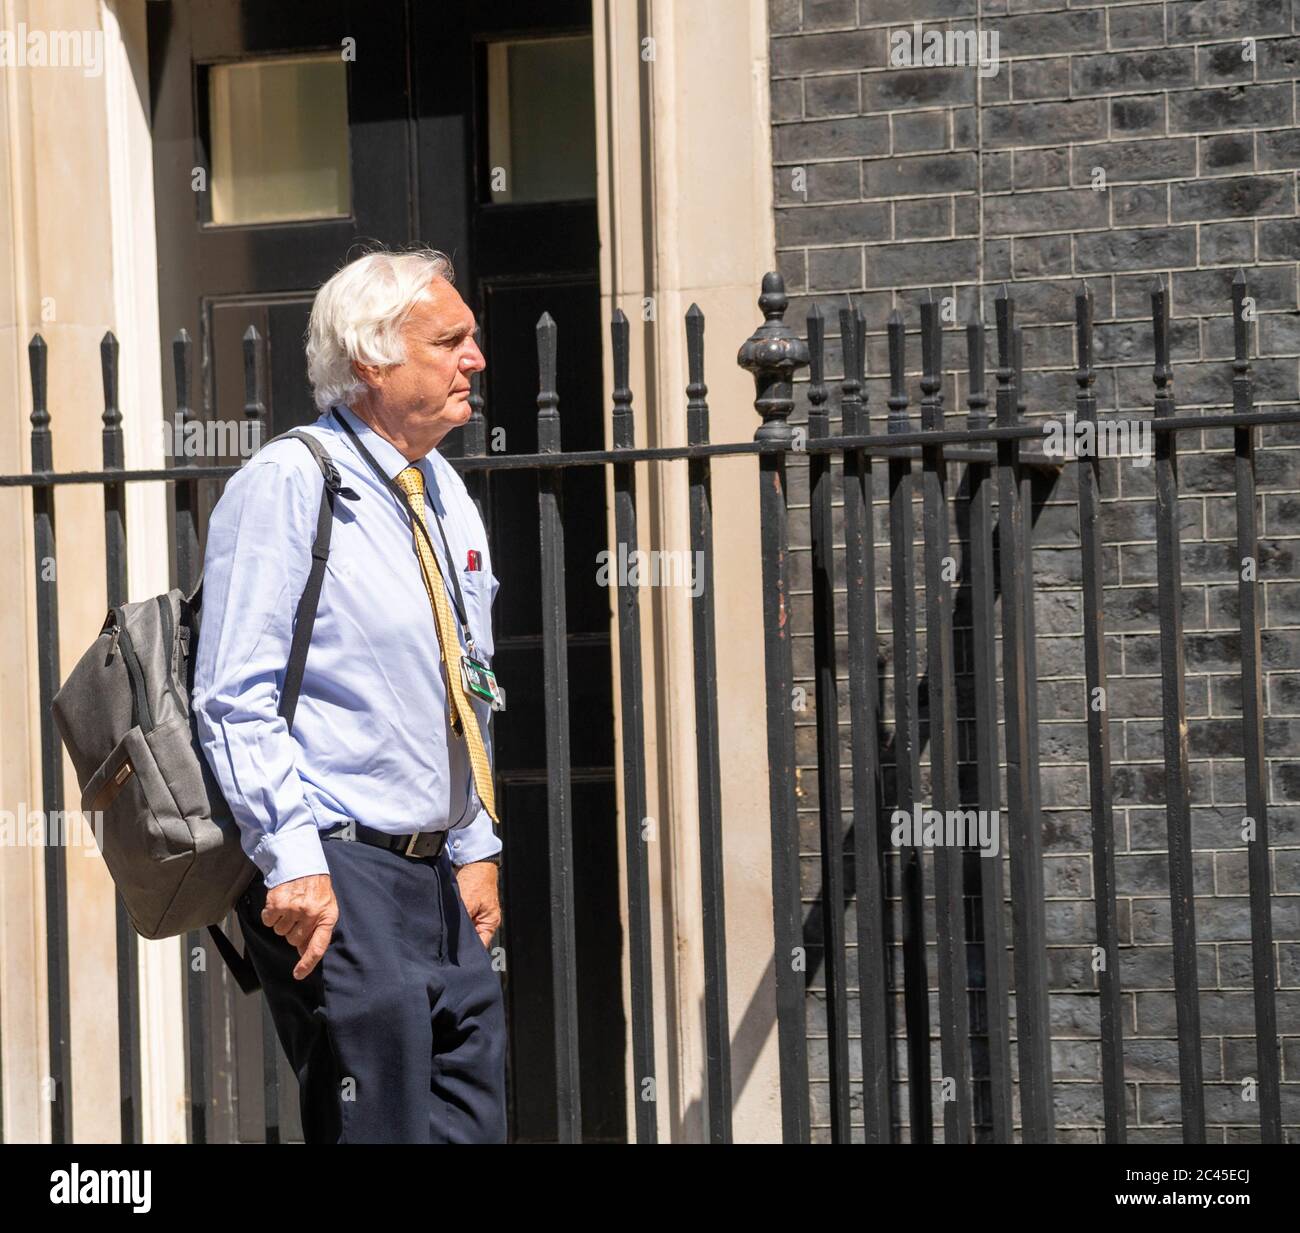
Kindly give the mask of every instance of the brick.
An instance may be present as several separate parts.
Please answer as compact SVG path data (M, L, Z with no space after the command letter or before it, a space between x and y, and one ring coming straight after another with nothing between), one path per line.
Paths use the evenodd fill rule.
M809 252L808 286L811 291L856 289L861 286L862 250L859 245L841 249L820 249Z
M1067 189L1056 191L1017 193L1009 195L987 197L985 203L985 224L988 235L1024 234L1041 231L1075 230L1092 227L1105 227L1108 221L1108 205L1105 194L1094 192L1088 189Z
M803 83L797 79L786 79L771 83L770 100L771 119L776 122L803 118Z
M808 77L805 81L806 114L810 117L838 115L856 115L859 109L858 76L854 73L821 77Z
M1286 314L1266 313L1258 317L1258 337L1261 354L1269 355L1291 355L1300 354L1300 315L1293 313ZM1293 508L1280 506L1300 519L1300 503ZM1293 525L1300 526L1299 520Z
M953 147L957 149L975 149L978 144L978 118L974 108L958 108L952 112Z
M1128 226L1169 221L1169 187L1165 185L1135 186L1118 186L1110 191L1111 219L1114 226Z
M1196 48L1197 62L1196 81L1198 85L1219 85L1240 81L1253 81L1257 75L1255 61L1244 57L1245 47L1241 41Z
M1073 179L1076 184L1089 184L1095 166L1104 169L1108 183L1139 182L1148 183L1154 180L1194 177L1197 169L1196 139L1189 137L1161 139L1122 141L1072 147Z
M1166 95L1149 95L1124 98L1111 98L1110 103L1110 126L1112 135L1126 134L1147 135L1163 134L1166 130Z
M1216 315L1228 313L1231 305L1231 283L1236 271L1228 270L1180 271L1173 275L1171 283L1171 311L1179 315ZM1296 307L1294 267L1263 267L1249 271L1249 291L1255 297L1260 312Z
M915 239L950 236L952 229L952 199L944 197L894 203L894 236L904 239Z
M1199 263L1210 265L1228 263L1240 264L1255 262L1255 234L1253 225L1248 222L1207 224L1199 228Z
M1093 140L1105 135L1106 123L1105 103L1101 100L1082 100L1077 102L1016 104L988 109L983 112L983 132L986 145L994 147L1017 145L1057 145L1068 142Z
M903 23L909 25L914 21L935 18L940 19L976 15L978 0L870 0L869 4L863 5L860 16L862 24L891 23Z
M869 160L863 164L863 196L869 198L900 196L925 193L947 193L973 190L976 185L976 171L975 156L965 151L941 155Z
M1293 80L1300 76L1300 38L1285 38L1264 40L1257 44L1256 79L1261 80L1271 80L1276 79Z
M1016 279L1046 275L1064 275L1070 273L1072 266L1072 245L1069 235L1053 235L1055 236L1017 238L1013 245L1013 268Z
M1075 297L1078 287L1078 280L1019 281L1013 291L1016 321L1022 325L1051 322L1072 323L1075 312ZM1104 318L1108 313L1108 290L1101 279L1089 281L1097 316ZM990 323L996 320L995 296L998 288L989 285L984 292L984 319Z
M889 123L885 117L873 116L810 121L798 124L785 124L774 127L774 143L775 161L782 163L797 162L808 159L846 157L856 155L877 155L889 149Z
M890 116L893 138L892 151L897 154L946 149L949 143L949 123L946 113L936 111L920 113L914 115L898 114Z
M1108 15L1109 46L1114 47L1133 45L1149 45L1163 42L1165 27L1164 4L1147 4L1109 8Z
M947 285L956 280L971 280L977 276L977 245L972 239L927 242L913 245L907 244L869 245L866 250L866 286L887 288L901 286Z
M1064 187L1069 185L1069 154L1065 149L1048 149L1013 150L1012 162L1014 187L1018 190Z
M975 102L975 70L957 67L899 68L861 74L864 111L880 111L911 107L921 108Z
M772 38L770 45L770 67L774 77L803 74L807 72L852 71L870 67L884 67L888 62L888 48L885 30L872 29Z
M1013 277L1011 262L1011 245L1009 240L996 240L986 242L984 246L984 277L989 280L1009 279Z
M1076 245L1076 269L1082 273L1097 273L1106 271L1139 269L1154 270L1190 264L1195 258L1196 237L1194 227L1117 230L1079 236Z
M953 233L959 236L977 234L980 228L981 205L980 199L972 195L953 197Z
M769 30L773 34L798 32L801 22L802 4L801 0L769 0L768 9Z
M1170 132L1190 132L1218 129L1236 129L1287 124L1291 121L1293 110L1292 90L1289 85L1242 85L1223 88L1176 92L1168 95Z
M798 292L806 289L807 269L806 253L802 250L777 251L777 268L784 282L788 292Z
M978 82L978 95L981 105L986 106L1011 101L1012 64L1004 64L995 75L980 78Z
M1168 24L1170 42L1196 42L1207 38L1243 35L1260 36L1272 33L1291 32L1291 15L1287 0L1183 0L1169 5Z
M817 206L777 211L777 243L779 247L841 243L871 239L886 239L890 237L890 220L888 207L877 203L857 203L845 205Z
M1292 212L1294 208L1294 191L1291 176L1246 176L1188 182L1177 187L1172 198L1173 221L1197 221L1221 218L1248 217Z
M958 107L953 113L953 150L974 150L979 144L979 118L974 107Z
M808 30L818 30L830 28L852 28L856 26L857 11L856 0L804 0L803 13L803 29Z
M1172 1039L1135 1039L1126 1031L1123 1047L1125 1076L1129 1083L1178 1082L1180 1076L1178 1042ZM1146 983L1171 988L1173 983L1172 947L1144 947L1121 951L1123 964L1133 964ZM1204 1073L1208 1078L1217 1075L1219 1066L1217 1040L1205 1040L1202 1048ZM1209 949L1197 946L1198 970L1204 961L1203 955ZM1124 988L1130 987L1128 976L1129 967L1125 965L1122 969ZM1207 984L1208 971L1202 978L1202 983Z
M774 190L778 206L792 204L855 201L860 197L860 163L854 159L839 162L780 167L774 169ZM802 180L803 192L796 187L796 172Z
M1258 226L1259 240L1259 257L1260 261L1279 260L1294 261L1300 249L1296 246L1300 241L1300 219L1276 219L1262 221Z
M1012 151L985 152L982 156L982 186L985 193L989 193L1010 190L1012 186Z
M1300 129L1285 129L1276 131L1260 132L1256 136L1260 170L1300 167Z
M1071 62L1071 80L1073 96L1140 92L1145 89L1172 89L1191 85L1195 79L1195 58L1192 48L1178 48L1121 52L1094 56L1074 56Z
M1070 91L1070 62L1067 56L1039 58L1014 61L1010 67L1011 96L1018 101L1058 98L1068 98Z
M997 23L1000 39L999 55L1009 58L1031 55L1042 56L1055 52L1074 53L1105 48L1105 12L1095 8L1001 18Z
M1252 132L1222 134L1199 139L1201 167L1207 173L1219 173L1229 171L1248 171L1254 169L1255 136Z

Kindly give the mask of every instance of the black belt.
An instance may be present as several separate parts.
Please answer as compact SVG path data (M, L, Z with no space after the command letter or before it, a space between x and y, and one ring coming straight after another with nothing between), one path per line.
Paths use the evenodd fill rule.
M444 830L416 832L412 834L392 834L380 831L353 820L325 833L323 837L344 840L358 840L376 846L382 847L413 859L436 859L443 853L448 833Z

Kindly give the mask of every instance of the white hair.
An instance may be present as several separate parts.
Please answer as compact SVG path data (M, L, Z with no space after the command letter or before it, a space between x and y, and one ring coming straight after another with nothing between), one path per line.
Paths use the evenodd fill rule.
M317 292L311 311L306 344L307 370L317 408L323 412L336 402L347 402L366 387L353 371L353 361L384 367L400 363L406 358L400 331L414 305L427 295L428 284L438 277L452 283L455 276L450 258L440 251L427 249L399 253L376 251L357 258L337 271Z

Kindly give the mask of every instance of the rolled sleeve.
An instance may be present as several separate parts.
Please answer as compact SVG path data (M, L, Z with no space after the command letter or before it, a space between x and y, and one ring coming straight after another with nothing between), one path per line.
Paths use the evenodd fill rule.
M485 809L481 808L472 823L453 830L450 835L452 864L457 866L483 860L500 853L503 849L503 845L495 830L491 817Z
M192 701L200 744L240 829L243 850L263 874L267 888L307 875L329 873L315 819L296 766L298 745L277 710L292 638L294 613L309 572L321 483L319 471L301 442L283 442L260 455L229 482L211 517L204 563L204 595ZM300 451L304 465L288 451Z

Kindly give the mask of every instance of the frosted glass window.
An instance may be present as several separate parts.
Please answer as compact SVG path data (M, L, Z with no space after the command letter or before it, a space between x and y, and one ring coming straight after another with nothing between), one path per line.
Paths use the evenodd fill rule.
M246 224L346 216L351 212L346 66L337 53L210 66L208 76L211 222L215 224Z
M494 42L487 45L488 125L488 200L494 203L520 203L594 198L595 194L595 123L592 42L589 36Z

